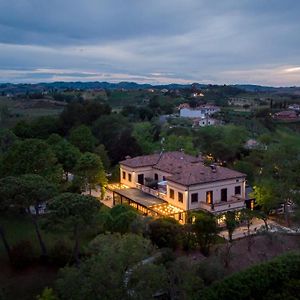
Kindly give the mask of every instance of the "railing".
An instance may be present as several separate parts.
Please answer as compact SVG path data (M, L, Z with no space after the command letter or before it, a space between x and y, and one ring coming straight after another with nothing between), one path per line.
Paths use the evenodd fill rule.
M167 197L165 193L163 193L158 190L153 189L144 185L137 183L136 184L136 188L144 192L145 193L149 194L155 197L159 198L163 200L166 200Z
M200 202L200 208L201 208L213 213L217 213L230 210L241 209L245 207L245 199L242 198L237 196L232 196L232 199L228 201L220 202L212 204L208 204L204 202Z

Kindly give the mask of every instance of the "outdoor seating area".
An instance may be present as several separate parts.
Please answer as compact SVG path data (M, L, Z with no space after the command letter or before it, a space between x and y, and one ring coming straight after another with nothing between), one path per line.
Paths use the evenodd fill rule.
M116 189L112 191L113 195L113 199L114 205L121 204L125 204L129 205L133 207L145 215L155 217L164 217L168 216L173 217L179 220L179 221L183 220L183 215L184 211L174 206L169 204L165 201L135 188L125 188L121 189Z

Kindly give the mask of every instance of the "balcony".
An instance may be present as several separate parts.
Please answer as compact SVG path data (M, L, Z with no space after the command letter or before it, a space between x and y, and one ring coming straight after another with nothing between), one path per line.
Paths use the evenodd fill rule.
M220 202L212 204L208 204L204 202L200 202L200 208L215 214L217 214L232 210L239 210L245 208L245 199L241 197L237 196L232 196L230 200L225 202Z
M153 196L166 201L167 197L166 193L161 192L160 190L156 190L141 184L137 183L136 184L136 188L144 192L145 193L149 194Z

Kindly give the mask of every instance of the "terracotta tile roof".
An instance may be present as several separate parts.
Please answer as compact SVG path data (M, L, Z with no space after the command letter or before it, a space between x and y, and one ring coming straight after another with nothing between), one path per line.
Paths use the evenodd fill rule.
M245 177L247 176L244 174L227 168L216 166L215 171L210 167L203 166L203 158L199 156L197 157L185 154L182 152L177 151L173 152L165 152L161 154L155 154L135 157L120 162L120 164L131 168L135 168L151 166L155 169L171 174L166 180L187 186L192 185L216 181L236 178Z
M183 168L182 168L181 172L178 172L167 178L167 180L173 182L187 186L206 183L218 181L243 177L246 177L246 174L241 173L237 171L222 167L218 166L215 167L215 172L211 167L207 167L200 163L193 165L187 165Z
M174 172L170 172L175 168L179 166L184 166L182 165L203 161L202 157L197 157L189 155L179 151L172 152L166 152L142 156L127 159L120 162L121 165L127 166L133 168L144 167L151 166L162 171L172 173Z
M294 111L280 111L282 112L275 113L274 116L275 118L282 119L297 119L298 117L297 113Z
M178 172L187 165L193 164L196 163L203 162L203 158L198 156L199 157L188 155L178 151L179 152L169 152L163 153L161 157L157 163L152 168L156 169L169 173L173 174L176 172Z
M150 155L138 156L136 157L127 159L120 162L121 165L127 166L132 168L145 167L149 166L153 166L158 162L160 155L161 154L154 154Z

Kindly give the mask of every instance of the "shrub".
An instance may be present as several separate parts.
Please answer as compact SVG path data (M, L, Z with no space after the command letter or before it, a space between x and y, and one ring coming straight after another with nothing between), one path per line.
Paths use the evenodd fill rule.
M149 235L152 242L156 244L159 248L169 247L170 248L175 249L179 246L180 236L180 225L175 221L177 220L166 218L161 218L163 219L159 219L152 221L149 225Z
M196 237L192 229L193 225L188 223L188 224L183 225L182 230L181 236L182 240L182 247L184 251L189 251L195 249L196 247L197 242Z
M161 249L161 255L159 259L157 261L158 264L168 265L173 262L175 261L176 257L175 253L169 248L165 248Z
M129 212L122 213L115 218L113 220L112 230L115 232L118 232L123 233L121 234L128 233L130 230L130 225L136 220L138 216L137 216L136 212L131 211L127 211Z
M216 257L211 257L200 263L198 268L198 272L199 276L203 281L205 285L209 285L216 281L223 279L225 275L225 269L223 264L220 258Z
M24 240L18 243L11 248L11 260L12 264L15 268L20 269L27 267L31 264L34 258L34 255L32 246L30 241Z
M60 267L62 267L71 262L72 258L72 246L68 243L62 240L59 240L54 243L52 249L51 247L49 255L50 257L50 262Z
M287 254L276 258L271 261L261 264L255 266L226 278L222 281L214 283L201 294L198 299L212 300L223 299L237 300L242 299L263 299L265 295L267 295L268 291L275 291L282 288L282 283L292 281L293 279L300 280L300 253L295 253L293 254Z
M114 206L110 211L110 213L114 219L115 218L118 217L120 214L130 212L128 211L132 211L136 212L135 211L131 206L123 204L121 204Z
M195 220L193 226L197 239L197 241L200 247L201 251L204 255L209 255L210 247L216 242L218 230L219 230L217 226L216 220L214 216L210 214L202 212L198 212L194 214L195 218Z
M38 295L36 299L39 300L58 300L58 299L54 292L52 288L50 288L46 287L43 291L41 295Z

